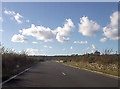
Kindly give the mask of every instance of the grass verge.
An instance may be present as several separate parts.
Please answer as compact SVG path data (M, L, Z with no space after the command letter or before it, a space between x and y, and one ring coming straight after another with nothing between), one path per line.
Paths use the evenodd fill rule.
M119 74L118 71L105 70L91 67L89 66L83 66L79 64L78 66L78 64L70 63L63 63L63 64L72 66L84 69L87 69L92 71L101 72L107 74L113 75L119 77L120 77L120 74L119 76L120 71Z

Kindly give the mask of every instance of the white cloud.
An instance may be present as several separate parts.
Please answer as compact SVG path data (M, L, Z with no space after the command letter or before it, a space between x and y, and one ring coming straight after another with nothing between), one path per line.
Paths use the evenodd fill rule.
M17 14L13 11L10 11L6 10L3 12L8 15L14 15Z
M28 48L27 50L26 48L26 53L29 55L38 55L39 54L38 49L36 49Z
M100 29L100 25L98 24L94 21L88 19L88 17L83 17L81 18L80 18L79 31L81 33L83 34L81 35L88 36L95 36L96 34Z
M73 47L71 45L70 49L73 50Z
M0 32L3 32L2 28L1 30L0 28Z
M107 38L102 38L101 37L100 42L106 42L107 40Z
M19 54L20 54L23 52L21 51L16 52Z
M66 21L63 27L57 27L57 29L53 31L56 33L57 33L56 38L59 42L64 42L69 40L69 38L68 37L66 38L63 36L70 36L73 32L74 25L71 19L66 19Z
M17 36L16 34L14 35L13 36L11 39L12 42L22 42L20 43L27 41L27 40L24 36L19 34Z
M52 49L54 47L50 46L44 45L44 48L48 48Z
M54 47L50 46L48 47L51 49Z
M75 44L87 44L89 42L87 41L74 41Z
M18 12L14 17L18 24L19 22L19 24L23 22L19 19L24 17L22 16L21 16Z
M113 13L110 17L110 24L106 25L108 26L103 27L104 36L105 36L111 40L116 40L120 39L120 36L118 36L118 21L120 21L120 18L118 18L118 14L120 14L120 12L117 11Z
M28 23L31 21L28 19L25 21Z
M60 33L59 34L59 35L64 36L70 36L73 31L74 25L71 19L66 19L66 21L63 27L58 27L56 30L56 32Z
M104 34L106 37L111 39L112 40L116 40L120 39L120 37L118 37L118 29L116 28L105 27L103 28Z
M38 42L31 42L34 44L38 44Z
M96 48L94 44L92 44L92 49L96 49Z
M14 48L10 50L12 51L10 52L14 53L18 53L17 52Z
M45 42L52 41L53 40L55 35L53 31L49 28L48 28L41 26L35 26L33 23L30 28L26 29L19 30L20 33L21 31L22 35L32 36L36 38L38 40L44 40Z
M9 15L14 16L9 19L12 19L13 21L13 17L14 17L14 18L17 22L19 24L23 22L19 19L23 18L23 16L18 13L13 12L15 11L10 11L6 10L3 12L7 15Z
M60 35L59 36L59 32L56 36L56 39L60 42L62 43L69 40L68 36L67 38L66 38Z
M113 13L111 17L110 15L110 22L111 20L110 25L113 27L118 27L118 14L120 14L120 12L117 11ZM120 18L119 19L120 21Z
M44 48L47 48L49 46L45 45L44 44Z
M22 33L22 35L30 36L34 37L38 40L43 40L44 42L53 41L53 40L55 37L56 36L57 41L61 42L61 43L69 40L71 38L67 37L64 36L70 36L71 35L73 31L74 25L71 19L66 19L66 21L63 27L57 27L57 29L53 30L50 29L50 28L42 26L35 26L33 23L30 28L26 28L26 29L19 30L20 33ZM21 17L17 12L18 16L18 17L15 18L18 19L18 22L21 23L19 20L19 15Z
M93 54L96 49L96 47L93 43L92 46L91 51Z

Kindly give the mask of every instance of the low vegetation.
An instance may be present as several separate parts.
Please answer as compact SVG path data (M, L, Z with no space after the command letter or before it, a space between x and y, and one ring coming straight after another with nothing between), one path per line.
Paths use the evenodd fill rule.
M24 53L20 54L18 54L14 52L6 50L3 48L2 49L1 53L2 51L2 75L3 81L9 78L22 71L25 70L25 69L30 67L35 64L39 61L43 59L40 57L28 56L28 55Z
M55 61L63 63L67 65L71 65L76 67L83 68L95 71L97 71L113 75L118 76L120 76L118 71L120 70L119 66L120 64L120 55L118 54L110 54L110 51L105 51L105 54L100 55L100 52L97 51L93 54L94 53L90 54L79 55L63 56L49 56L51 57L47 56L28 56L25 52L21 53L20 54L15 52L6 50L3 46L0 51L0 52L2 55L2 75L3 81L7 79L24 70L27 68L31 67L32 66L40 61L48 60L53 59Z
M97 71L113 75L118 76L120 76L118 71L120 70L119 66L120 64L120 55L116 54L104 54L100 55L100 53L98 54L94 53L93 55L93 53L91 54L77 55L73 55L64 57L54 58L55 61L60 62L65 64L70 65L81 68L89 69L90 70Z

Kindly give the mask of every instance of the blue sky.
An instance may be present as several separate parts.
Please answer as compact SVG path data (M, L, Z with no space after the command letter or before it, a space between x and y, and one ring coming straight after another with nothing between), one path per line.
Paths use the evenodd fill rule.
M90 53L96 51L94 50L98 50L102 53L104 49L108 49L112 48L114 52L118 50L118 40L117 31L115 27L117 26L116 21L115 22L117 15L118 3L112 2L113 3L106 2L100 3L92 3L94 2L86 3L79 2L73 3L57 2L59 3L51 2L47 3L37 2L38 3L29 2L19 3L8 2L2 4L2 19L3 17L2 26L2 30L3 40L2 42L5 47L8 48L16 50L16 52L20 51L25 50L30 54L51 55L61 55L78 54L82 54L87 52ZM37 33L35 33L31 31L35 31ZM82 21L84 22L79 22ZM33 27L30 26L32 25Z

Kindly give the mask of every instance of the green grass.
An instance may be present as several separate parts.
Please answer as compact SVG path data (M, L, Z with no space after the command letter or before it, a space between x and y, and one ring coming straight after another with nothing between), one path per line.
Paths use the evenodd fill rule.
M120 76L117 71L104 70L102 69L95 68L88 66L83 66L79 64L80 65L77 65L73 63L62 63L64 64L73 66L84 69L88 69L88 70L100 72L112 75L117 76L119 76L120 78Z

